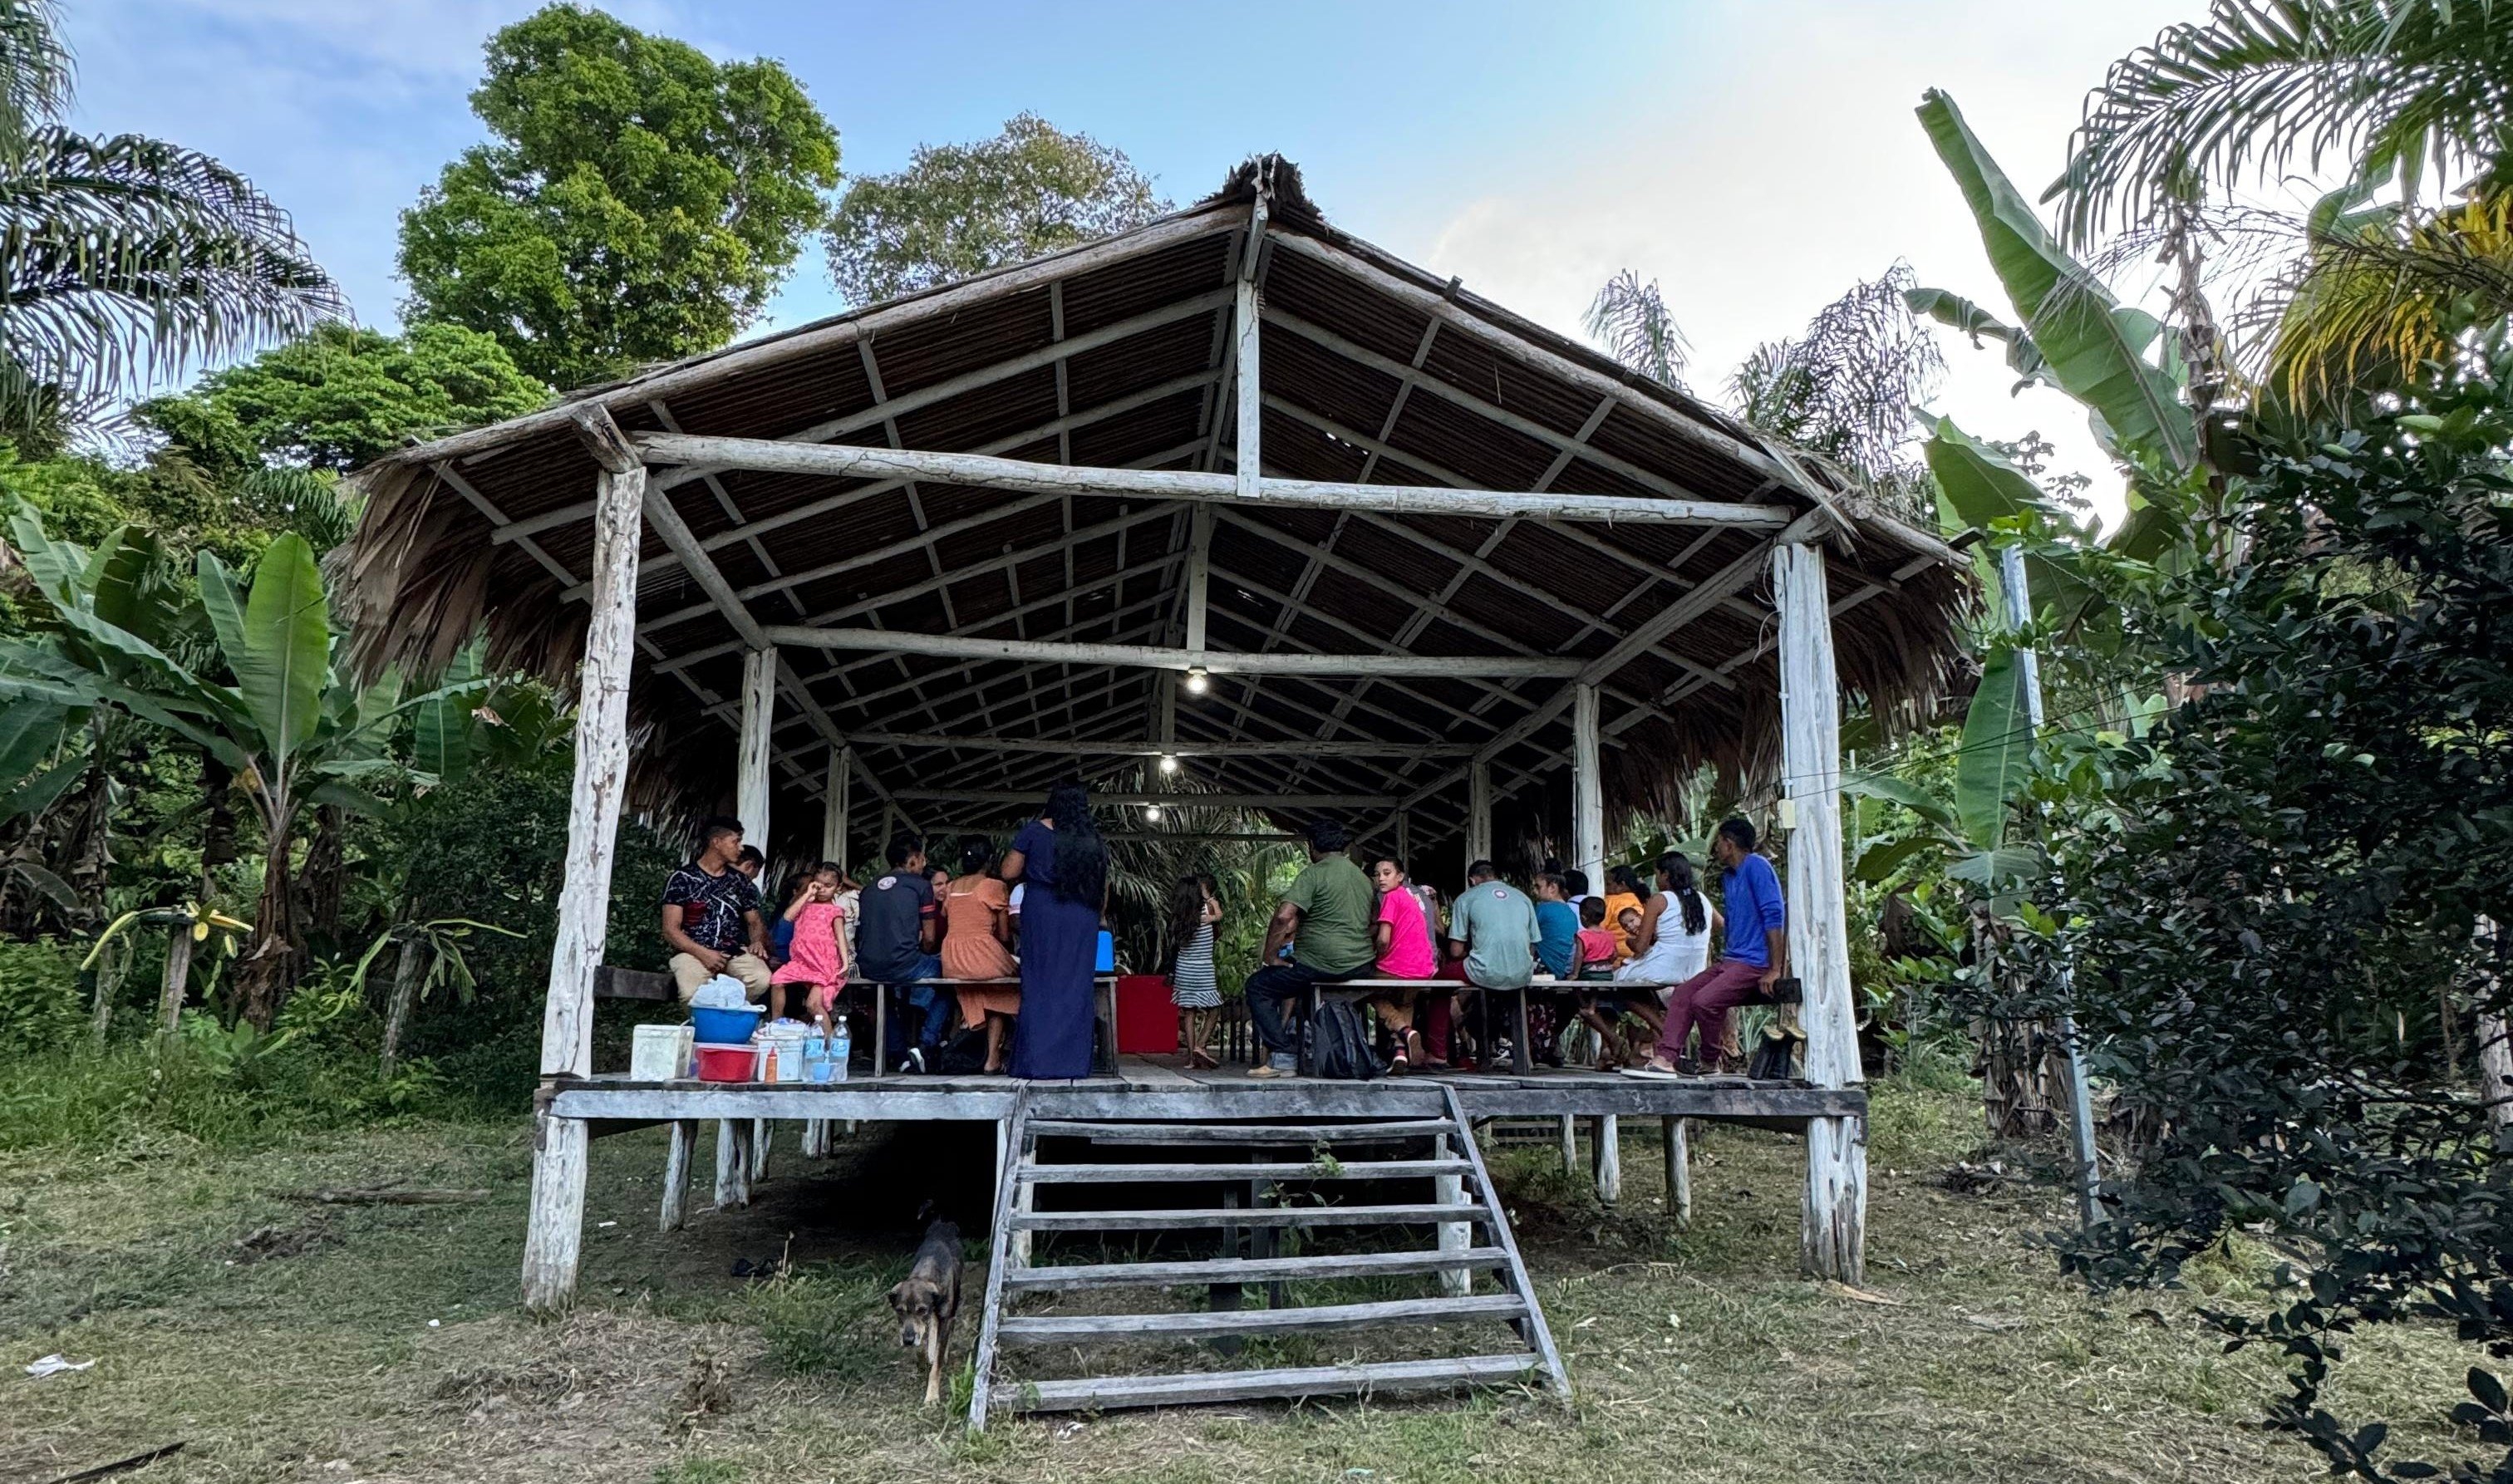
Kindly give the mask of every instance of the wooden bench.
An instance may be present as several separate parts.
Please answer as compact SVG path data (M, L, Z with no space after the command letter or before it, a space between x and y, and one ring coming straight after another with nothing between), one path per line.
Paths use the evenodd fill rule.
M871 1066L875 1077L887 1074L887 1021L892 991L922 985L957 990L961 987L1020 990L1018 978L989 979L936 978L892 982L862 982L873 993L874 1024ZM1105 1074L1115 1073L1116 974L1095 975L1095 1023L1105 1030L1104 1040L1095 1029L1093 1061L1094 1071Z
M1512 989L1492 989L1466 981L1385 979L1372 978L1327 982L1314 985L1313 990L1356 999L1379 997L1393 990L1471 991L1509 995L1512 999L1512 1070L1523 1075L1534 1068L1529 1024L1528 990L1540 988L1547 990L1611 989L1622 992L1655 992L1672 986L1655 982L1564 981L1538 977L1528 985Z

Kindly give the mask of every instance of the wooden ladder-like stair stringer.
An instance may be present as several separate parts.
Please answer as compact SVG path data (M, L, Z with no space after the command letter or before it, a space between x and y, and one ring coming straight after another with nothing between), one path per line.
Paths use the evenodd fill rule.
M1442 1087L1445 1112L1435 1117L1346 1118L1291 1124L1247 1120L1062 1120L1033 1117L1025 1099L1008 1116L969 1424L976 1431L1003 1413L1104 1410L1280 1398L1378 1395L1540 1381L1553 1395L1568 1400L1571 1386L1507 1220L1454 1090ZM1095 1344L1150 1340L1210 1341L1225 1359L1248 1338L1468 1323L1508 1325L1518 1344L1491 1353L1312 1366L1207 1370L1022 1381L1000 1374L1007 1351L1054 1344L1087 1354ZM1200 1231L1221 1231L1229 1247L1207 1259L1032 1264L1032 1238L1039 1233ZM1162 1209L1041 1210L1040 1189L1221 1185L1225 1203ZM1129 1313L1013 1313L1028 1296L1169 1288L1206 1288L1214 1306L1180 1311L1128 1304ZM1336 1226L1389 1227L1437 1244L1383 1251L1275 1253L1274 1232ZM1304 1280L1413 1278L1434 1285L1422 1297L1293 1304L1287 1285ZM1257 1191L1329 1190L1386 1181L1433 1183L1431 1203L1357 1199L1341 1204L1257 1204ZM1040 1161L1042 1138L1160 1151L1139 1162ZM1242 1287L1258 1285L1270 1306L1238 1308ZM1253 1256L1239 1254L1240 1232L1252 1233Z

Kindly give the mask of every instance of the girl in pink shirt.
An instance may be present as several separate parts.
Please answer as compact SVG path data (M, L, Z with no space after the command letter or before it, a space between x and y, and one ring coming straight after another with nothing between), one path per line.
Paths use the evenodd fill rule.
M1379 894L1375 932L1376 953L1376 978L1430 981L1437 975L1438 965L1419 900L1408 888L1401 862L1384 857L1373 863L1373 880ZM1392 990L1372 1002L1400 1043L1391 1064L1391 1072L1402 1073L1422 1058L1421 1036L1413 1028L1414 1001L1419 990Z

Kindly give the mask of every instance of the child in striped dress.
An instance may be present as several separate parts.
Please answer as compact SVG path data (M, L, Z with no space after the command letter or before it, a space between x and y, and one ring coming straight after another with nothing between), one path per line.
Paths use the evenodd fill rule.
M1169 925L1174 953L1171 974L1173 1000L1178 1011L1189 1068L1216 1069L1219 1064L1209 1049L1217 1023L1220 1000L1215 969L1216 929L1222 912L1214 879L1205 875L1182 876L1174 891Z

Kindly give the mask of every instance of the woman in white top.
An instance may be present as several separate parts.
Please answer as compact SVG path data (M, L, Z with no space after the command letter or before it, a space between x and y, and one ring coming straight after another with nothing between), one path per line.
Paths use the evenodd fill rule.
M1699 894L1690 860L1680 852L1667 852L1657 862L1657 889L1643 906L1639 926L1630 934L1634 956L1615 973L1616 981L1640 981L1666 986L1680 984L1706 969L1713 935L1722 918ZM1666 990L1659 990L1659 999L1663 1004Z

